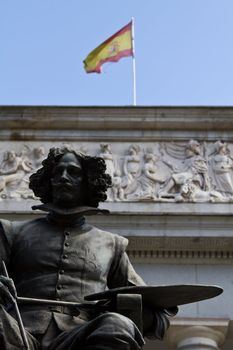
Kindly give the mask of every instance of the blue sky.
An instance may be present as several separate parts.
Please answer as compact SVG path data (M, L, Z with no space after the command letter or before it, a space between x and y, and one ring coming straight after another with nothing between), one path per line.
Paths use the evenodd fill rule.
M1 44L0 65L0 105L132 105L133 99L132 84L132 58L125 58L118 62L104 65L102 74L85 74L82 62L89 52L131 20L131 16L135 18L136 68L137 74L137 105L233 105L233 0L227 0L97 0L82 1L78 0L0 0L0 40Z

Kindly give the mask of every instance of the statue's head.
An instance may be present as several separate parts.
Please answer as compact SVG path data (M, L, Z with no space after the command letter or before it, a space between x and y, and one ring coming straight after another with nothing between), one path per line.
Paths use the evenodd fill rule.
M62 208L70 208L83 205L86 206L98 207L99 202L105 201L107 197L106 194L107 189L111 186L111 177L105 173L106 167L104 160L99 157L91 157L78 152L68 146L65 146L61 148L54 148L50 149L48 156L42 163L42 167L35 174L31 175L29 186L33 191L36 196L40 198L41 202L46 203L53 203Z
M228 152L229 151L226 143L219 140L220 141L216 141L214 145L214 146L216 153L223 154L227 154Z
M188 144L187 149L190 153L191 154L195 155L199 155L201 154L201 150L200 143L198 141L191 139L193 140L190 140Z
M12 162L15 161L16 157L16 155L14 151L7 151L5 155L5 160L10 161L8 162Z
M140 151L140 146L136 144L134 144L130 146L129 150L129 154L131 155L135 155L139 153Z

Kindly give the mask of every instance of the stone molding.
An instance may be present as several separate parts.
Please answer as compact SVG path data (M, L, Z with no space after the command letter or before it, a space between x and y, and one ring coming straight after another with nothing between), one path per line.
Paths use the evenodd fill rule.
M127 250L129 256L131 261L135 263L151 263L174 264L172 263L179 264L223 264L233 264L233 251L213 251L215 252L205 251L202 252L198 251L188 251L190 252L179 250L181 251L173 251L169 250L163 251L154 251L152 247L150 252L142 250L134 251Z
M170 235L165 237L146 237L130 236L129 239L128 254L133 262L173 264L171 263L186 264L233 264L233 237L199 237L195 236L183 237L175 237Z
M121 106L117 107L83 106L80 107L70 106L1 106L0 115L1 124L4 129L8 128L17 130L60 129L83 129L94 130L102 129L106 130L110 129L133 130L137 129L144 130L190 130L233 130L232 120L233 116L233 112L232 107L165 107L141 106L133 107Z
M233 111L232 107L128 107L102 107L98 106L88 107L38 106L0 106L0 121L1 125L0 134L0 139L6 141L38 141L57 142L90 141L109 142L118 141L143 142L172 140L186 141L189 139L194 138L200 141L205 140L213 141L220 140L231 141L233 136L233 126L232 121L233 115Z

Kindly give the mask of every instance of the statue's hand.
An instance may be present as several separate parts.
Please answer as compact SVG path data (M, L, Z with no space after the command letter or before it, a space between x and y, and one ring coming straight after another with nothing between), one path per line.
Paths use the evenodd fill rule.
M6 277L1 275L0 278L0 304L2 304L6 306L10 301L11 303L13 299L16 298L17 295L14 283L12 279Z
M149 307L145 306L143 308L143 320L144 332L145 336L158 339L163 339L165 333L168 328L169 328L170 324L169 320L169 316L173 316L178 312L178 308L176 307L168 309L152 310Z

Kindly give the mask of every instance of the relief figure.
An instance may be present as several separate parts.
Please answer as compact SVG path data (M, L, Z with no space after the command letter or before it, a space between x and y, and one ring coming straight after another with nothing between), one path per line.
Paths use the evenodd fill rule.
M210 191L210 181L208 173L208 168L207 163L205 159L201 154L201 150L199 142L195 140L190 140L185 150L185 158L182 162L180 169L176 169L176 172L172 174L170 178L162 189L160 190L159 195L160 198L172 198L176 200L182 200L181 190L182 186L187 183L193 183L200 189L204 191Z
M145 154L144 157L144 164L142 168L142 172L140 178L139 176L139 180L140 188L136 194L138 200L155 200L157 197L160 186L164 182L166 178L164 174L158 173L159 167L157 163L158 163L159 157L155 155L154 155L151 150L150 152Z
M142 167L142 162L140 152L140 146L138 145L131 145L128 152L128 155L125 156L123 167L123 171L124 175L122 178L120 186L124 193L124 198L127 200L134 200L136 196L136 194L139 184L138 179L141 173Z
M233 197L233 160L230 154L230 150L228 148L226 143L218 141L214 145L214 152L209 160L209 165L212 173L211 176L213 187L225 197Z
M24 175L32 170L29 164L22 157L17 155L14 151L7 151L4 155L3 159L0 165L0 187L1 197L4 198L8 197L13 198L17 198L18 196L17 189L19 188L20 184L23 179Z

